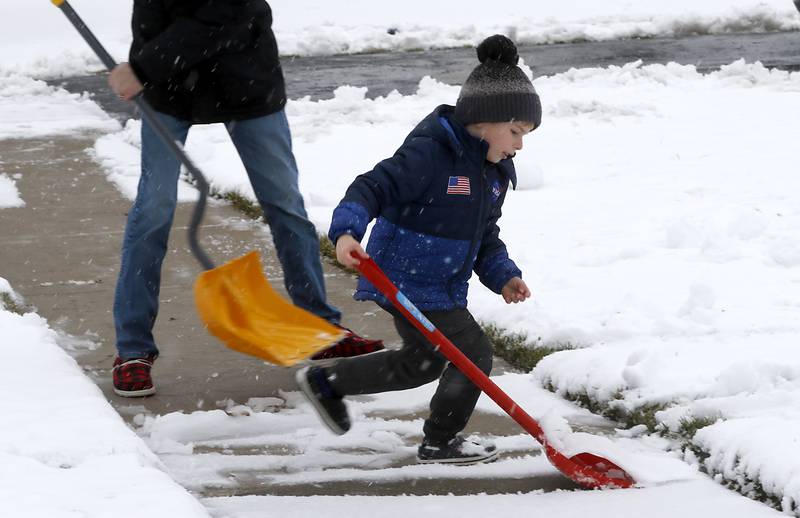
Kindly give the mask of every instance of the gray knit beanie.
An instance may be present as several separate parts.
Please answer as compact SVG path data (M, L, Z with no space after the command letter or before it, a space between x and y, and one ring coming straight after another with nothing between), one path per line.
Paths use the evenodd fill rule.
M531 82L525 74L517 65L519 58L515 44L508 37L501 35L487 37L477 48L477 53L480 63L471 73L462 87L455 108L455 118L464 125L482 122L499 122L522 121L534 123L536 129L540 126L542 112L540 100Z

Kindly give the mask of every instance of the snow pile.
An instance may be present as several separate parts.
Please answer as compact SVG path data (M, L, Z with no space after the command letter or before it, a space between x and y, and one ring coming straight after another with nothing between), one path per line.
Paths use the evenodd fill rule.
M25 205L25 203L20 196L14 180L18 178L18 174L11 177L4 173L0 175L0 208L21 207Z
M360 0L337 2L322 0L272 0L274 28L282 55L312 55L380 51L400 51L475 45L489 34L506 33L521 43L548 43L682 35L796 30L800 29L800 17L789 0L704 0L676 0L672 2L615 0L597 2L593 0L533 2L526 0L508 0L487 10L485 2L476 0L442 1L409 0L397 3ZM3 40L0 50L0 73L15 72L35 77L57 77L101 70L102 66L59 10L46 1L4 0L0 5L0 30ZM116 60L126 59L130 40L131 1L127 0L72 0L72 5Z
M282 54L298 55L411 50L425 48L443 48L475 45L488 35L496 33L509 34L520 43L537 44L708 34L794 30L800 29L800 18L790 2L778 0L762 1L741 0L725 2L717 0L698 2L684 0L669 2L615 0L600 2L585 0L566 2L529 2L525 0L509 0L486 8L485 4L473 0L457 2L413 0L397 3L356 0L331 11L326 0L278 0L271 2L275 17L275 28Z
M84 131L113 131L119 129L119 124L85 95L72 94L61 88L48 86L45 82L18 75L0 75L0 139L38 138L46 136L72 134ZM4 188L0 182L0 194Z
M34 313L20 315L9 312L0 303L0 327L3 331L3 361L0 367L0 412L3 417L0 429L0 515L19 517L124 516L164 516L187 517L208 516L202 506L166 475L158 459L133 432L129 430L98 389L83 373L75 361L56 345L56 336L44 320ZM0 293L13 293L6 280L0 277Z

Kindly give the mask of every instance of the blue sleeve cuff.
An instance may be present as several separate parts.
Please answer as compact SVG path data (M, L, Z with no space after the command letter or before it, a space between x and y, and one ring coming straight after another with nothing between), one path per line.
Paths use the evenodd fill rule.
M494 292L500 294L504 286L514 277L522 277L522 273L515 263L508 256L506 252L501 252L486 260L477 273L482 283L488 288Z
M358 203L345 201L339 204L333 213L328 236L334 244L342 234L350 234L360 242L363 238L370 220L367 209Z

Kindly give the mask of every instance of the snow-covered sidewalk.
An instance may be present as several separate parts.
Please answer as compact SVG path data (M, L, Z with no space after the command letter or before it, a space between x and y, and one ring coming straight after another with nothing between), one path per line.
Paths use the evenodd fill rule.
M0 302L3 361L0 367L0 481L0 515L10 517L51 518L73 516L102 517L200 517L208 515L202 505L167 475L161 462L125 423L76 363L57 343L57 335L42 318L32 312L21 315L11 312ZM0 278L0 292L9 301L18 300L5 279Z

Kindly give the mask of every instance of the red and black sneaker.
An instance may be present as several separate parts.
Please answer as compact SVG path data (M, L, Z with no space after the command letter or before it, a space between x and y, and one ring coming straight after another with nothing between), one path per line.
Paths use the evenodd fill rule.
M358 335L346 328L342 328L346 333L345 337L335 344L315 354L309 359L314 361L353 357L371 353L379 351L385 348L382 340L374 340L365 338Z
M153 384L150 372L156 357L155 355L142 358L132 358L124 360L119 357L115 358L113 369L113 379L114 391L117 395L125 397L144 397L154 394L156 390Z

